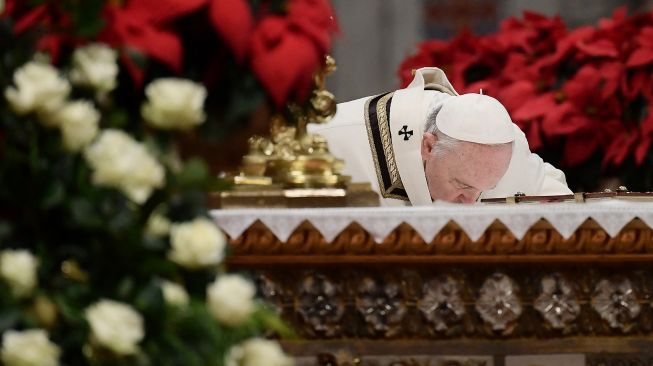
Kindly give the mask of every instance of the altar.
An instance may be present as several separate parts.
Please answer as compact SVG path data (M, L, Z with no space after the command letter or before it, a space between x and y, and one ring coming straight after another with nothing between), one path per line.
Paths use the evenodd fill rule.
M287 351L296 357L300 365L649 365L653 348L653 236L653 210L650 203L614 199L587 203L483 204L470 205L438 204L428 207L382 208L254 209L211 210L212 218L230 236L229 270L248 271L256 280L260 296L268 301L298 333L300 340L282 341Z

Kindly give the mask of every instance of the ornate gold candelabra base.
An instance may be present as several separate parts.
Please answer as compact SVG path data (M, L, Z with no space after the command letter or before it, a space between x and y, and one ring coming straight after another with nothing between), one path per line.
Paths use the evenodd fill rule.
M265 188L247 189L239 187L232 191L217 192L210 195L210 206L227 209L234 208L248 208L259 207L282 208L321 207L355 207L378 206L378 195L372 191L368 183L353 183L346 188L293 188L285 189L272 185Z
M379 202L378 194L372 191L369 184L351 184L351 177L341 174L345 162L329 153L327 141L321 136L306 133L306 123L325 123L336 113L336 104L334 96L325 89L324 80L326 76L335 70L335 61L328 55L325 65L315 78L316 88L307 106L303 107L291 103L288 107L291 117L296 123L296 127L288 126L284 117L277 115L271 120L271 138L256 136L249 139L249 153L243 157L243 162L238 175L231 177L234 184L234 190L217 192L210 195L211 206L218 208L274 207L333 207L356 206L378 206Z

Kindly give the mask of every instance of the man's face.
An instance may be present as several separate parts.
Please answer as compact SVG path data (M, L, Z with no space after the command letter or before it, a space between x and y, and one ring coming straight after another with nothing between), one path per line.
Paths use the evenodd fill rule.
M474 203L483 191L493 189L508 169L512 153L512 144L501 146L491 146L467 142L459 142L454 149L437 156L431 154L433 145L437 142L437 136L427 132L423 136L421 150L422 158L424 162L425 174L430 194L433 200L441 200L450 202L467 203Z

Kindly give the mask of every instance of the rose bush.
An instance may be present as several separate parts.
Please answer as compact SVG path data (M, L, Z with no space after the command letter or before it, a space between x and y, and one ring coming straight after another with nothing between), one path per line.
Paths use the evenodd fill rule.
M42 1L32 2L8 0L0 15L0 150L0 327L3 365L224 365L231 347L241 344L244 354L236 363L251 365L269 360L271 365L293 364L276 343L258 338L268 334L293 335L256 296L256 286L245 275L225 273L224 263L227 239L208 217L206 191L224 184L212 175L202 158L179 152L179 140L194 134L194 128L212 129L248 119L254 110L269 109L283 113L286 102L302 103L311 92L313 75L329 45L335 26L327 0L289 0L269 3L215 0ZM263 40L259 25L266 19L284 23L274 36L283 41L281 47ZM292 65L281 61L293 51L289 44L304 47ZM267 62L276 73L264 69Z
M266 339L254 338L256 339L250 339L232 348L227 355L226 359L225 366L257 366L261 365L272 366L289 366L293 365L292 359L285 355L279 345Z
M212 222L205 218L198 218L190 222L186 223L173 224L171 228L171 250L169 254L170 259L179 264L188 268L199 268L218 264L222 261L224 251L226 244L226 238L222 232L218 230Z
M5 250L0 253L0 275L8 284L11 290L12 294L18 298L29 296L34 290L37 284L37 258L27 250Z
M88 307L85 312L85 316L91 328L91 341L96 342L103 347L105 347L119 355L128 355L135 354L138 350L138 343L144 338L144 329L142 316L131 307L131 306L110 300L102 300Z
M241 277L236 275L226 275L218 278L211 284L207 287L207 299L209 312L219 321L224 324L231 326L237 326L241 324L249 318L255 309L254 298L256 290L252 284Z
M182 79L173 78L157 79L149 84L145 90L148 100L142 107L141 111L145 121L154 127L164 129L175 129L186 130L194 127L204 122L206 118L203 108L204 101L206 97L206 90L202 85Z
M24 366L28 365L49 366L55 366L59 365L60 349L48 339L46 331L39 329L33 329L22 331L8 331L3 334L2 341L2 348L0 351L0 357L4 365L9 366Z
M114 70L112 61L117 56L129 74L132 85L125 83L124 88L139 88L154 78L159 66L177 73L192 74L204 81L210 93L217 96L211 100L220 116L211 122L219 124L207 127L207 132L233 127L244 122L249 114L271 102L271 108L281 112L287 101L305 102L314 86L312 76L319 67L331 45L331 35L339 30L329 0L289 0L266 2L242 0L169 0L163 6L156 0L135 0L120 2L100 0L89 0L86 6L68 6L58 1L44 1L33 7L19 0L7 0L5 14L14 18L13 34L20 35L32 29L41 29L36 43L37 49L49 53L56 62L68 46L77 46L81 40L110 45L111 49L97 44L74 53L71 77L73 82L94 87L102 92L112 90Z
M99 93L106 93L111 91L115 88L119 69L117 63L117 52L113 49L101 43L95 43L75 50L72 57L73 63L73 67L70 73L70 79L75 84L88 87L95 90Z
M19 69L13 76L15 86L10 87L5 90L5 97L15 112L19 114L26 114L32 112L49 113L57 109L64 101L67 97L70 91L70 86L69 82L61 77L56 69L50 65L39 62L30 62Z

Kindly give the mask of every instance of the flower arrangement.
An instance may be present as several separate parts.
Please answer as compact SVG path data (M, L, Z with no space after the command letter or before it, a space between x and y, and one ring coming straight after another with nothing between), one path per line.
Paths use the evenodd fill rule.
M267 122L272 114L281 113L291 123L294 115L285 108L287 102L295 102L306 109L314 87L313 73L323 64L325 55L330 48L332 36L338 29L329 0L84 0L40 0L34 1L6 0L5 9L1 16L5 21L7 39L0 41L4 48L16 49L26 45L48 54L52 63L56 65L65 60L70 51L84 44L97 42L109 45L115 52L121 67L116 88L112 93L118 105L129 114L141 107L134 102L142 99L143 86L160 77L169 76L183 77L202 83L207 90L206 104L207 122L202 124L197 132L189 131L178 138L185 152L205 154L214 172L235 167L233 162L246 152L246 139L253 134L267 134ZM89 85L101 83L114 71L97 64L93 69L83 66L91 60L113 57L90 49L84 54L80 54L72 61L83 69L70 80ZM176 92L164 102L186 103ZM161 85L153 88L149 93L163 93L167 87ZM110 83L101 86L105 90L112 88ZM119 108L116 114L125 114Z
M285 366L293 363L276 342L261 338L268 334L293 335L257 297L255 285L243 275L225 273L226 238L207 216L205 192L219 183L209 175L207 164L199 157L182 158L177 150L176 137L199 128L206 133L229 129L230 122L246 120L259 107L282 113L285 102L303 103L312 91L313 76L327 50L334 23L328 2L316 0L261 1L230 0L32 1L0 0L0 79L0 261L0 358L5 365L168 365Z
M648 191L653 187L653 155L650 148L653 129L653 115L648 111L653 102L652 74L653 62L653 12L628 16L625 8L618 8L610 19L602 19L597 26L587 26L569 30L559 17L548 17L526 11L522 19L512 18L504 20L496 33L477 37L466 30L449 41L432 40L421 43L418 52L404 60L398 72L403 84L410 82L412 69L424 66L437 66L443 69L459 92L483 92L501 101L527 136L531 148L547 160L564 168L571 187L576 190L596 190L601 177L616 176L632 190Z

